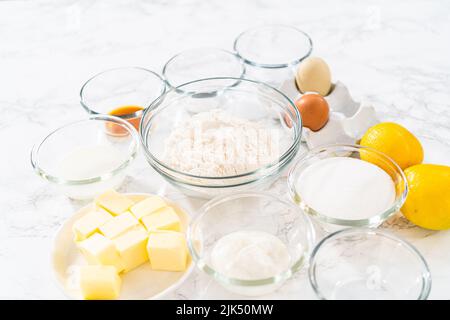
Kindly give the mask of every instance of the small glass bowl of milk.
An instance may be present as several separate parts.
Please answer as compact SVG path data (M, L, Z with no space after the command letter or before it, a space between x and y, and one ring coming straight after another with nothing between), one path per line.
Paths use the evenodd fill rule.
M426 300L431 290L431 276L429 268L425 260L419 251L408 242L385 230L369 228L348 228L331 234L321 240L314 250L311 256L309 270L309 279L313 289L319 299L331 300Z
M58 186L62 193L73 199L91 199L108 189L115 189L119 187L126 176L127 169L137 155L139 144L139 138L137 132L130 123L118 117L103 115L98 115L64 125L51 132L33 147L31 154L31 163L37 174L46 180Z
M276 290L291 276L304 267L308 260L314 244L315 232L309 217L298 207L271 194L260 192L246 192L216 197L205 204L190 225L187 234L188 246L192 257L198 268L210 276L225 288L235 294L246 296L259 296L271 293Z
M376 150L358 145L343 145L339 144L316 148L311 150L300 157L289 173L288 182L291 197L304 211L317 220L326 231L331 232L347 227L376 227L399 211L405 200L408 192L407 182L403 172L397 164L386 155Z

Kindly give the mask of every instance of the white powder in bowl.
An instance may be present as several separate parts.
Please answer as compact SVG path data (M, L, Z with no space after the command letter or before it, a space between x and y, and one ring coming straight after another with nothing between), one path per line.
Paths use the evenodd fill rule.
M278 129L269 129L262 124L233 116L219 109L209 111L196 114L173 130L165 142L164 162L172 168L182 172L201 176L218 177L231 176L252 171L276 161L280 155L280 135Z

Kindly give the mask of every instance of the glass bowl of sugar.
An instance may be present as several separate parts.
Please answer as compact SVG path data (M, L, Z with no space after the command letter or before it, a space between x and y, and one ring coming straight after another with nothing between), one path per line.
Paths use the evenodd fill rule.
M384 154L376 150L358 145L332 145L313 149L300 157L289 173L288 182L291 198L307 213L320 223L325 230L331 232L347 227L376 227L400 210L406 198L408 191L407 182L403 172L393 160Z
M319 299L336 300L426 300L431 288L431 275L426 262L418 250L410 244L387 231L379 229L361 228L348 228L331 234L320 241L313 251L310 262L309 273L310 282L316 294Z
M90 199L100 194L106 190L118 188L126 176L127 170L137 154L139 146L139 137L134 127L129 122L117 117L104 115L98 115L64 125L51 132L32 148L31 155L31 163L36 173L44 179L56 185L64 194L73 199Z
M211 200L203 206L188 228L187 236L188 246L192 257L198 268L214 279L225 288L235 294L246 296L259 296L271 293L276 290L288 279L306 264L315 241L315 232L309 217L299 208L293 204L267 193L261 192L247 192L218 197Z

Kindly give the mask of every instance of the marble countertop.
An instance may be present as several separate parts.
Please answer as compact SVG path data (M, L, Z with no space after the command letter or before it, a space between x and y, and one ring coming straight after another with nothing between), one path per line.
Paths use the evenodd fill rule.
M401 123L417 135L424 146L426 162L450 165L450 46L448 42L450 35L450 3L445 1L365 1L346 1L284 1L252 0L248 1L190 0L186 1L144 0L115 1L63 0L59 1L0 1L0 139L2 172L0 182L0 299L59 299L64 297L53 281L49 259L53 237L59 226L82 204L67 198L34 174L30 164L30 149L36 141L53 127L87 116L79 103L79 89L87 78L105 69L120 66L141 66L160 72L165 61L179 51L200 46L212 46L231 49L234 37L244 29L264 23L292 24L307 32L314 40L314 54L323 57L331 66L333 79L344 82L355 99L373 104L380 118ZM400 219L391 223L389 227L415 245L428 261L433 279L431 299L450 299L450 231L434 232L417 228ZM163 182L141 156L137 159L121 191L154 192L187 203L193 211L201 205L201 201L191 201ZM167 298L228 298L233 296L222 291L200 273L196 271L185 283ZM269 298L315 298L304 273L300 273ZM285 183L282 178L272 188L272 192L282 194Z

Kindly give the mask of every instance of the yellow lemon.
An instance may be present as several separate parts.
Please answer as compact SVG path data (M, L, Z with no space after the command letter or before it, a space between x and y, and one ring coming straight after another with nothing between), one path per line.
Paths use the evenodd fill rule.
M398 124L389 122L383 122L385 123L380 123L368 129L362 138L360 144L380 151L387 155L397 163L401 169L405 169L413 165L420 164L423 160L423 149L417 138L405 128ZM361 159L372 162L369 156L366 154L361 153Z
M420 164L408 168L404 171L408 182L409 192L406 200L401 210L404 216L413 223L423 228L435 230L441 230L450 229L450 166L427 164Z

